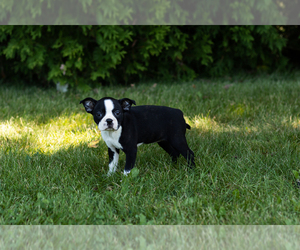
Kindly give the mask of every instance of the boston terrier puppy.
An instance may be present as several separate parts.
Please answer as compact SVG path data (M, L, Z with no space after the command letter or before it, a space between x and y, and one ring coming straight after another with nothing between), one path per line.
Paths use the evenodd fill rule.
M89 97L79 102L85 107L86 112L92 114L95 122L101 132L102 137L108 147L109 161L109 169L108 176L117 170L116 169L118 162L120 148L126 155L126 161L124 174L128 175L134 166L137 152L137 147L142 144L157 143L170 155L173 161L176 161L180 154L186 158L190 167L194 167L194 153L188 146L185 136L186 129L190 129L190 127L185 121L181 110L162 106L157 106L149 105L130 107L136 104L134 100L126 98L118 100L109 97L105 97L97 101Z

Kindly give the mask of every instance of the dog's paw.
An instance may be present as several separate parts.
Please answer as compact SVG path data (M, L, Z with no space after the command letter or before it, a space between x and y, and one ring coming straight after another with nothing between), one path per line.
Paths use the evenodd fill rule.
M130 170L126 171L128 170L124 170L124 175L127 176L131 171Z
M116 171L110 171L112 170L108 171L107 176L109 177Z
M109 170L107 175L109 176L116 172L117 166L114 164L110 163L109 166Z

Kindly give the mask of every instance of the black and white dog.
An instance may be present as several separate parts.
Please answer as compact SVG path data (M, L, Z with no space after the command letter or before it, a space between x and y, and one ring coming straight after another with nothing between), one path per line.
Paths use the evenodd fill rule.
M142 144L147 144L156 142L171 156L173 161L176 161L180 154L184 156L188 162L190 167L194 167L194 153L188 146L185 136L186 128L190 129L190 127L185 121L181 110L162 106L154 106L150 105L131 107L136 102L127 98L117 100L108 96L97 101L91 98L87 98L81 101L85 108L86 112L91 113L101 133L103 139L108 147L109 159L109 169L108 176L115 171L118 163L119 155L119 149L123 150L126 155L126 161L124 173L125 175L129 174L135 163L137 151L137 147Z

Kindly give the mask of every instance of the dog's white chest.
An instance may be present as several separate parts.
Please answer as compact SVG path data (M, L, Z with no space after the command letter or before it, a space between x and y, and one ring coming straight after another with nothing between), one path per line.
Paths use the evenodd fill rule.
M122 147L120 143L119 144L119 139L121 135L122 131L122 127L121 125L117 131L101 131L101 134L103 139L108 147L111 148L113 147L118 149L122 149Z

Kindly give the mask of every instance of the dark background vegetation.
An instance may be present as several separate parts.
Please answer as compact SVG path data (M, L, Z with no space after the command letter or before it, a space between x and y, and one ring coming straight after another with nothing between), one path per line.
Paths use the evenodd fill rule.
M107 26L46 26L17 26L11 25L9 26L0 26L0 57L1 79L6 82L21 81L28 83L33 82L47 86L55 82L68 83L83 89L92 86L108 84L128 84L143 80L191 80L198 77L215 76L225 76L241 71L245 71L249 73L288 70L298 67L300 27L296 26L217 26L183 26L173 25L156 26L113 25ZM63 63L67 72L64 74L60 68Z

